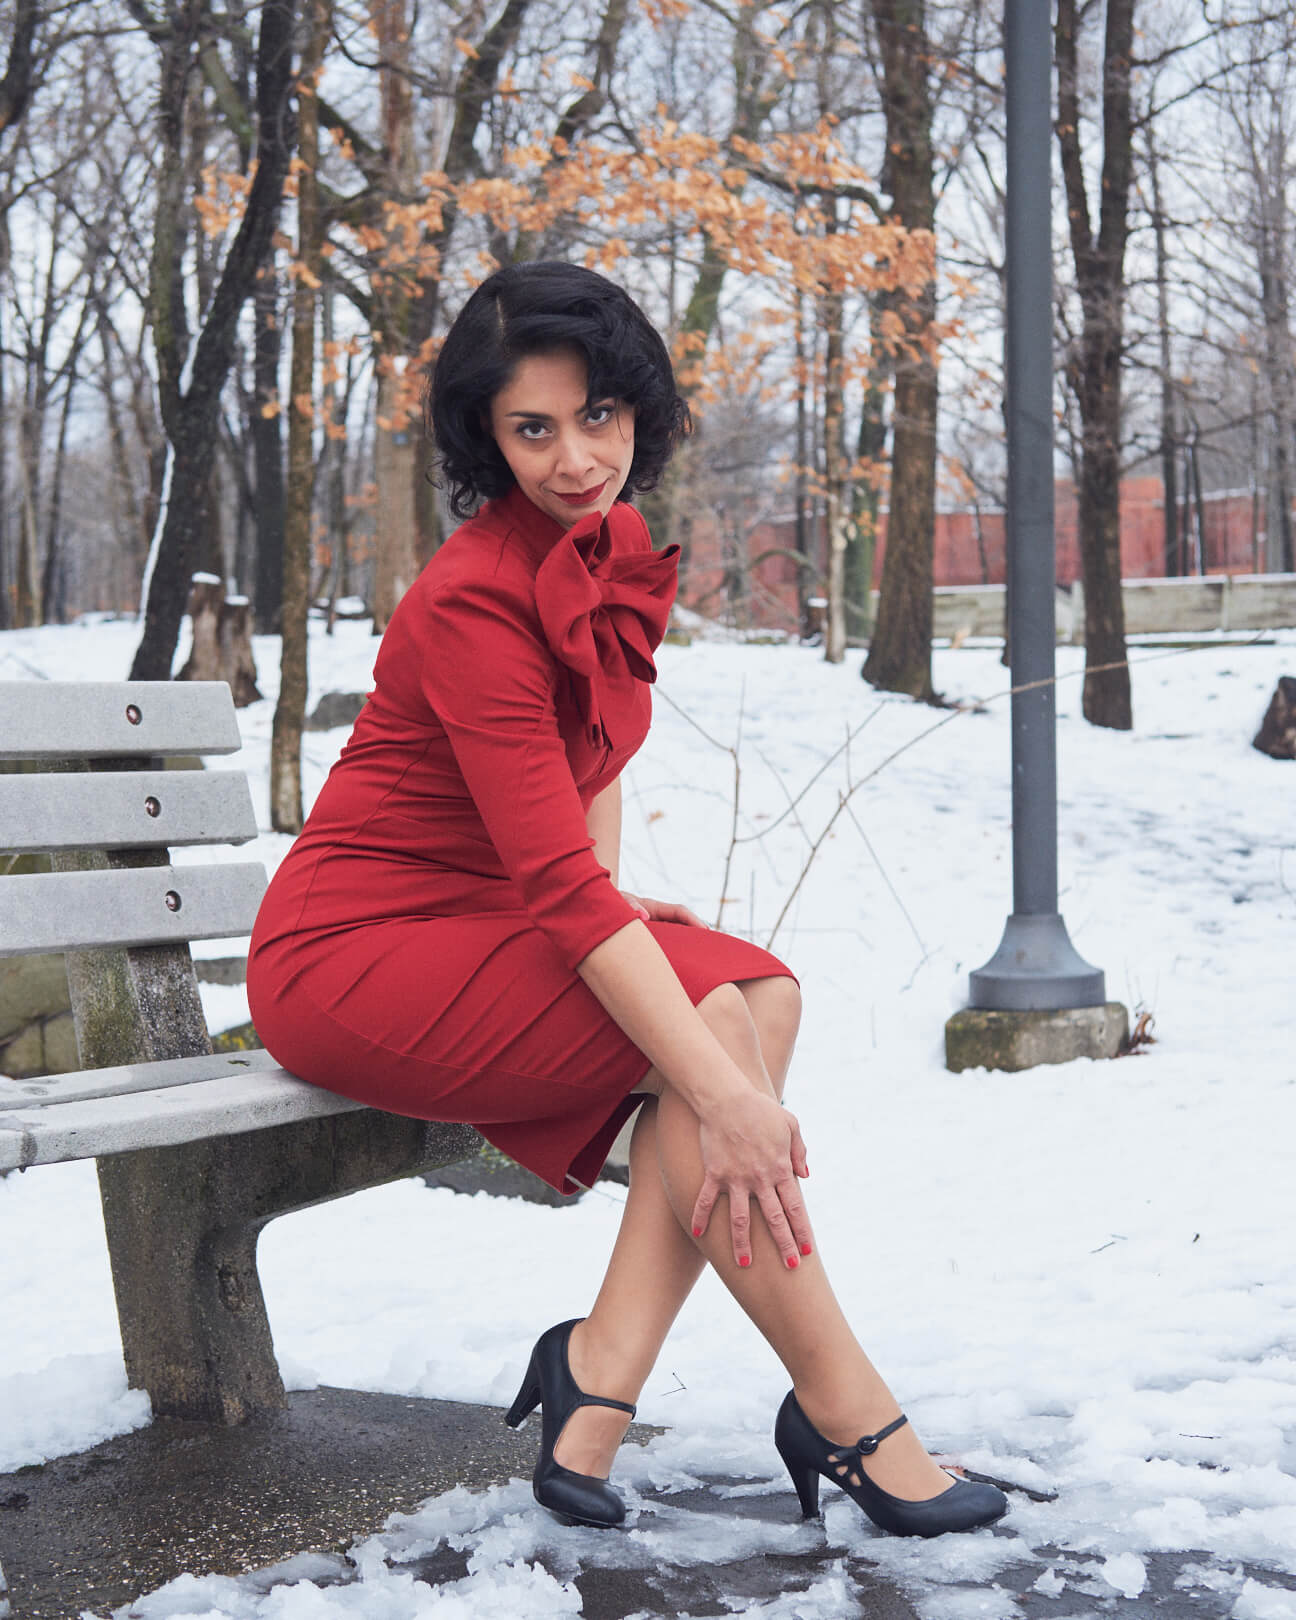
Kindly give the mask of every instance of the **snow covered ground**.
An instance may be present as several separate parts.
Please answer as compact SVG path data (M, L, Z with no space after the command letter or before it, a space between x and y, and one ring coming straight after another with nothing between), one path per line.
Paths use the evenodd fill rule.
M740 835L723 903L724 926L765 943L842 791L918 739L857 790L825 841L773 942L802 980L807 1011L789 1097L809 1144L811 1202L823 1255L862 1336L931 1447L1057 1498L1036 1504L1017 1494L1004 1533L913 1544L880 1537L842 1497L828 1509L830 1543L873 1560L907 1587L930 1620L1018 1612L994 1586L997 1572L1033 1559L1061 1617L1143 1590L1149 1554L1199 1548L1198 1579L1237 1620L1296 1618L1296 1508L1296 994L1292 993L1296 882L1296 765L1268 760L1248 746L1278 675L1296 673L1296 632L1265 646L1134 650L1135 731L1102 733L1080 720L1079 651L1059 649L1061 906L1077 948L1107 973L1109 995L1154 1015L1156 1043L1138 1057L1018 1073L949 1075L942 1066L942 1023L966 998L966 974L994 951L1010 898L1007 678L992 649L937 652L936 684L953 698L992 698L985 713L945 714L876 695L859 680L859 653L834 669L813 649L704 642L662 649L654 732L626 775L624 884L716 915L729 838L734 774L728 747L741 736ZM606 1186L564 1210L431 1190L410 1181L280 1220L262 1238L262 1271L280 1358L292 1387L318 1382L505 1404L538 1330L587 1307L616 1223L620 1189ZM0 1295L11 1330L0 1336L0 1471L72 1450L148 1421L146 1398L125 1389L92 1166L76 1163L0 1180ZM361 1548L359 1583L282 1587L267 1597L238 1581L177 1582L132 1612L151 1617L578 1615L580 1595L544 1572L534 1554L564 1537L517 1484L487 1494L451 1493ZM786 1383L770 1353L708 1277L673 1333L639 1411L670 1430L618 1473L632 1500L642 1487L724 1472L752 1492L786 1488L769 1431ZM138 634L133 623L109 623L0 635L0 678L123 678ZM375 644L361 624L312 640L312 692L365 688ZM449 1535L474 1551L469 1584L435 1593L399 1572L399 1558ZM277 667L274 643L257 651L265 702L243 712L243 765L263 789ZM716 1520L635 1555L706 1561ZM831 1570L813 1592L765 1615L840 1615ZM308 795L316 791L345 734L307 736ZM214 1028L247 1016L240 990L206 988ZM797 1550L822 1531L760 1526L760 1545ZM250 852L273 865L288 841L266 832ZM1058 1547L1099 1562L1084 1581Z

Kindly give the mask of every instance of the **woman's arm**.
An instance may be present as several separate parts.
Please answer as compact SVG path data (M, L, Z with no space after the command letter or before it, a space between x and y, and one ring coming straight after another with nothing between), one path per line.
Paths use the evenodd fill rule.
M621 778L618 777L592 801L586 819L588 833L594 840L594 855L599 864L608 870L613 886L618 884L622 813ZM621 891L642 919L676 922L689 926L706 927L702 919L681 903L647 899Z
M599 863L609 871L613 885L618 885L622 811L621 781L618 776L612 783L594 798L586 815L586 823L590 835L594 840L594 854Z

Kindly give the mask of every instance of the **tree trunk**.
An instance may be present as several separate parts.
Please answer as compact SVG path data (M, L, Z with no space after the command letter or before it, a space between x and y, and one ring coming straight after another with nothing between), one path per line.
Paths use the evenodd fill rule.
M796 547L799 559L796 582L798 634L807 639L812 633L810 602L813 565L810 560L812 526L809 495L810 458L809 407L807 398L811 385L811 357L807 354L804 298L799 291L796 296L795 342L797 371L795 501L795 525Z
M1160 454L1163 488L1163 570L1166 577L1176 576L1184 571L1179 562L1178 531L1178 503L1176 457L1178 435L1175 384L1173 370L1168 285L1168 257L1166 243L1166 220L1162 202L1159 156L1149 124L1148 135L1148 158L1152 203L1160 358Z
M849 517L849 492L844 441L844 368L843 295L833 290L822 299L822 318L825 330L824 458L827 547L825 638L825 661L838 664L844 660L846 643L845 568Z
M378 380L377 421L375 433L375 567L373 634L383 633L399 600L415 579L417 518L415 496L417 426L400 383L414 344L414 310L403 279L389 276L378 319L382 335L377 362ZM372 0L372 10L383 66L380 72L381 121L389 194L396 198L412 191L414 173L414 151L408 67L410 39L405 0Z
M46 542L41 594L41 622L45 624L66 622L67 594L66 564L62 544L62 513L68 430L86 321L90 307L89 300L83 302L80 316L67 361L65 391L59 423L46 524Z
M96 328L101 357L101 394L108 427L109 443L114 471L114 529L124 543L118 546L119 568L123 562L132 568L147 545L143 514L134 481L125 428L116 394L116 357L110 317L106 301L100 294L95 300ZM131 583L131 595L137 602L140 582L138 576Z
M177 231L184 180L182 153L184 87L203 14L188 16L188 31L178 28L165 39L160 120L163 140L154 251L150 271L150 317L153 327L163 421L171 447L166 513L151 561L144 632L130 672L133 680L168 680L193 566L206 521L221 392L233 362L239 315L271 244L291 152L292 130L289 109L295 0L264 0L258 40L257 107L258 164L243 215L193 349L188 391L181 392L181 380L188 351L180 286L182 242Z
M12 628L14 604L11 600L9 557L9 511L7 437L0 434L0 632ZM6 211L0 207L0 285L7 285L9 265L9 237ZM0 362L0 425L7 422L8 416L4 365ZM4 354L6 340L4 299L0 299L0 355Z
M278 280L273 252L258 272L254 297L254 387L250 426L254 463L256 543L256 572L253 593L257 631L262 634L274 634L279 628L283 583L284 491L282 413L270 407L277 405L282 343Z
M878 613L862 677L879 689L906 693L926 701L932 700L931 655L938 375L930 338L935 316L934 256L931 279L914 295L897 292L893 307L903 323L903 346L896 356L889 514ZM887 152L882 178L899 222L910 231L934 232L934 161L932 140L931 47L925 32L925 0L872 0L882 60Z
M375 436L375 478L377 489L375 520L376 537L373 634L381 634L400 599L412 583L419 569L414 546L416 519L414 509L414 426L407 421L396 427L393 420L398 383L396 377L386 373L379 378L377 413L379 419Z
M1132 119L1130 86L1135 0L1108 0L1103 63L1103 148L1099 231L1092 232L1080 142L1080 115L1077 72L1076 0L1058 0L1056 35L1058 78L1058 133L1067 198L1070 236L1083 318L1077 353L1069 369L1081 414L1081 442L1078 515L1086 615L1083 713L1091 723L1119 730L1133 726L1121 584L1120 519L1121 364L1124 339L1124 258L1131 173Z
M30 447L30 432L20 435L19 471L22 498L16 564L16 582L13 626L20 629L34 627L38 622L39 594L37 579L37 553L38 549L36 492L33 486L33 462Z
M879 483L870 472L881 465L885 449L886 431L884 404L890 366L882 331L882 317L888 302L880 292L870 298L870 358L862 404L856 452L860 470L854 481L850 532L847 545L845 587L848 640L858 644L871 638L873 623L871 596L880 502Z
M301 744L308 688L307 646L311 561L311 521L314 480L313 434L314 422L315 319L320 272L320 221L317 170L319 160L317 87L330 25L330 0L307 0L306 42L301 65L298 95L299 154L297 275L294 281L289 423L287 500L284 525L281 680L273 724L270 769L271 826L281 832L300 833L304 820L301 780Z

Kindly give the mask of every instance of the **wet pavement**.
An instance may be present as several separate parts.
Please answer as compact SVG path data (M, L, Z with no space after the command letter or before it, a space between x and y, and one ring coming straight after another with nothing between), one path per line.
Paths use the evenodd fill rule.
M237 1429L163 1419L83 1452L0 1476L0 1558L9 1581L13 1620L74 1620L84 1609L103 1615L183 1573L239 1575L276 1565L308 1550L332 1554L322 1578L347 1582L354 1574L344 1555L356 1540L379 1530L392 1513L413 1511L422 1500L459 1485L474 1489L530 1476L538 1434L508 1430L493 1407L322 1388L290 1394L287 1411ZM621 1620L632 1614L730 1614L721 1592L770 1596L806 1586L820 1574L821 1555L666 1570L583 1567L575 1577L588 1620ZM874 1620L914 1620L914 1610L891 1586L861 1571L859 1615ZM443 1548L431 1557L400 1566L431 1585L463 1578L469 1555ZM789 1495L743 1502L742 1511L795 1519L795 1500ZM732 1516L736 1505L700 1491L693 1502L673 1493L670 1504ZM655 1430L636 1423L629 1438L647 1440Z
M0 1476L0 1557L9 1581L13 1620L74 1620L84 1611L103 1616L186 1572L247 1577L253 1591L304 1576L324 1584L349 1584L360 1576L347 1551L397 1515L457 1485L475 1490L529 1477L537 1435L507 1430L497 1408L323 1388L293 1393L283 1414L234 1430L164 1419L78 1454ZM533 1560L579 1590L586 1620L723 1616L814 1588L810 1613L839 1620L916 1620L916 1610L893 1581L855 1549L834 1546L818 1527L769 1545L800 1519L791 1490L732 1492L733 1481L715 1478L688 1490L641 1490L635 1535L568 1531L535 1548ZM1156 1617L1160 1620L1221 1620L1232 1613L1244 1580L1253 1575L1281 1605L1273 1613L1296 1613L1296 1579L1238 1564L1222 1571L1206 1550L1144 1555L1147 1583L1137 1597L1123 1597L1104 1579L1102 1555L1018 1543L1024 1553L980 1589L956 1582L935 1594L941 1612L999 1620ZM392 1551L393 1566L432 1586L447 1586L469 1575L470 1538L441 1538L428 1550ZM706 1550L672 1562L674 1540ZM644 1441L656 1431L634 1424L630 1438ZM991 1533L1012 1537L1011 1518ZM529 1512L529 1496L516 1486L516 1498Z

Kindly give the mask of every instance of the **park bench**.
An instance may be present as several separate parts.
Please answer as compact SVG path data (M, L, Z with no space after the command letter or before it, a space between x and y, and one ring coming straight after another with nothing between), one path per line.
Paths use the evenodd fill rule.
M128 1382L149 1392L155 1415L236 1424L286 1404L255 1263L258 1232L274 1216L440 1166L475 1152L481 1141L469 1127L426 1123L376 1111L299 1080L261 1051L212 1052L188 942L247 935L266 881L259 863L171 864L171 848L248 842L257 832L246 775L228 770L165 769L168 757L233 754L241 745L230 690L224 683L73 683L0 681L0 762L0 823L0 873L6 854L49 853L53 870L0 877L0 957L64 951L81 1067L77 1073L0 1082L0 1172L93 1157L96 1163Z

